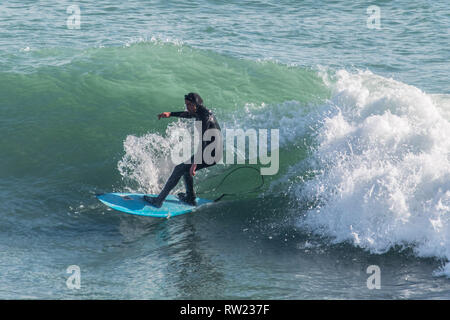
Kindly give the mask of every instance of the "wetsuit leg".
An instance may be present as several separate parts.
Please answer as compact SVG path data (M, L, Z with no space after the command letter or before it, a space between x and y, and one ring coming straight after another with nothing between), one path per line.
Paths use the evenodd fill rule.
M178 183L182 175L184 178L186 189L186 194L188 198L195 198L196 197L193 184L193 178L190 174L190 170L191 164L181 163L175 167L171 175L165 185L163 189L160 193L156 199L157 203L162 204L162 203L170 192ZM202 163L198 164L196 170L201 170L201 169L215 165L215 163L211 164Z
M195 199L196 197L194 189L193 178L190 174L190 166L189 169L183 175L184 180L186 189L186 197L189 199ZM196 171L215 165L217 163L210 164L202 163L197 165Z
M189 171L183 174L185 175L183 175L186 191L186 197L189 199L195 198L196 197L195 194L193 182L193 177L191 176Z
M177 184L182 176L186 173L189 174L190 164L181 163L175 167L171 175L165 185L163 189L160 193L157 198L157 203L162 203L170 192Z

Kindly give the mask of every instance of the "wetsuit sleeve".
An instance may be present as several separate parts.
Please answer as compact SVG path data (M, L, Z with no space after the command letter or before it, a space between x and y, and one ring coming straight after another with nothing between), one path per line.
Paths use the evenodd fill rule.
M182 111L178 112L171 112L171 115L169 116L174 117L187 118L191 118L193 117L189 112L185 111Z

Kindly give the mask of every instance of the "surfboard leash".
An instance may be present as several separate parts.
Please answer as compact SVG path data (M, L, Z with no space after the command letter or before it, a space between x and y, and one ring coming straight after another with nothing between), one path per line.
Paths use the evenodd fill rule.
M219 197L212 201L216 202L220 201L223 197L228 196L235 196L245 194L253 193L258 191L261 190L264 185L264 176L260 174L261 180L261 184L254 188L250 190L245 192L235 193L222 193ZM217 186L208 191L202 192L197 192L197 194L207 194L215 191L224 183L228 176L229 176L234 172L241 169L250 169L254 170L258 172L258 174L260 173L258 169L253 167L247 166L242 166L244 167L239 167L232 170L225 175L222 179ZM217 174L210 177L208 177L204 180L209 180L219 176L221 176L221 174Z

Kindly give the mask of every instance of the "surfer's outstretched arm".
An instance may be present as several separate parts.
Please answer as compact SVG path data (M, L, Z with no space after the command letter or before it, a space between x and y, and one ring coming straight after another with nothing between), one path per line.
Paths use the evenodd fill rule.
M170 114L170 116L175 117L186 118L190 118L194 117L190 112L186 111L181 111L177 112L169 112Z
M160 114L158 114L158 119L165 118L169 118L171 116L171 112L164 112Z
M193 117L189 112L185 111L181 111L179 112L164 112L158 115L158 119L165 118L174 117L187 118L191 118Z

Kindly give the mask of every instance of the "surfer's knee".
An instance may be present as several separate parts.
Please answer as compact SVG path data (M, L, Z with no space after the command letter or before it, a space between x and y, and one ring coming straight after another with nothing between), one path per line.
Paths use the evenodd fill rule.
M190 173L189 172L190 165L187 165L183 163L176 165L173 172L182 175L186 173L186 172Z

